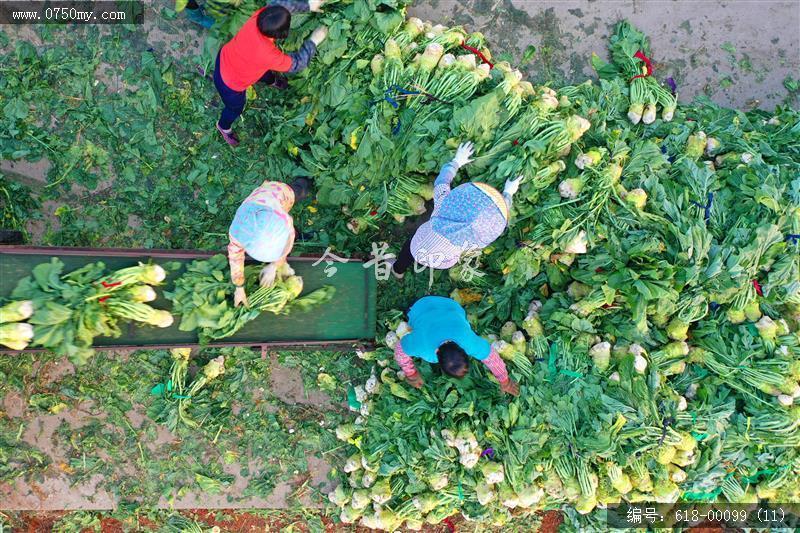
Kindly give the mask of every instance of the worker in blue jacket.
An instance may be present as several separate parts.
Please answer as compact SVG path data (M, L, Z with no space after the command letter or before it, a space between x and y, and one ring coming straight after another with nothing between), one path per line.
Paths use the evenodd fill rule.
M520 386L509 377L504 361L488 342L473 331L467 319L464 309L452 299L438 296L426 296L417 301L410 309L408 315L411 332L398 341L395 347L395 359L403 371L409 383L416 388L422 388L423 380L415 366L412 357L418 357L430 363L438 363L445 374L458 378L463 378L469 370L468 357L481 361L492 373L500 384L501 391L518 396Z

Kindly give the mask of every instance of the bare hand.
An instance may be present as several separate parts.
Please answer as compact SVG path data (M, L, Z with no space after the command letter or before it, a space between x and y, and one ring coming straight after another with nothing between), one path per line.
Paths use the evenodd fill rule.
M234 301L235 307L239 307L242 303L247 307L249 307L249 303L247 297L244 287L236 287L234 295Z
M324 0L309 0L309 10L312 12L322 12L322 6L324 2Z
M500 389L505 393L509 394L513 396L519 396L519 385L513 380L509 378L507 381L500 383Z
M415 372L415 373L406 377L407 382L414 388L419 389L424 385L424 381L419 372Z
M325 26L320 26L313 31L310 38L318 47L326 38L329 29Z

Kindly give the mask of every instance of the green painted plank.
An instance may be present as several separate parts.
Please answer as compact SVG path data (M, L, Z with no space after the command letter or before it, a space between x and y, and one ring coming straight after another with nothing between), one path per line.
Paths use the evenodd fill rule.
M281 316L264 313L224 341L237 343L298 342L334 341L360 339L373 339L375 335L376 283L373 270L365 269L362 262L335 263L336 273L327 278L324 262L312 267L314 260L290 258L290 264L304 280L304 294L326 285L336 286L336 292L332 300L310 311ZM169 328L139 327L131 323L118 339L99 337L95 340L95 346L129 346L198 344L196 332L180 332L177 322ZM8 297L19 280L29 275L31 269L40 263L49 262L51 256L24 252L8 253L0 249L0 296ZM114 270L152 260L149 256L126 257L104 254L102 250L84 252L79 255L56 255L65 263L65 271L70 271L95 261L103 261L109 269ZM161 309L170 309L170 302L161 296L162 291L171 289L174 279L182 274L183 267L171 274L159 289L159 298L151 305ZM169 261L176 261L185 266L194 259L176 259L158 256L153 262L162 264ZM53 255L59 254L54 248Z

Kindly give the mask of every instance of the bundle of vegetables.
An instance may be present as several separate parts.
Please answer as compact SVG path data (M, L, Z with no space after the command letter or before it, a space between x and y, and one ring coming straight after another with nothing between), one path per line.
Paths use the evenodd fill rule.
M245 285L250 305L235 307L233 303L234 286L229 277L228 260L224 255L218 254L208 259L193 261L176 281L172 292L165 292L166 296L172 300L174 313L181 314L180 331L198 330L201 343L205 344L212 340L224 338L232 335L263 312L278 314L288 314L294 309L305 310L328 301L333 297L335 289L328 285L301 297L303 282L286 263L278 270L274 285L260 287L259 280L260 266L252 265L245 266Z
M386 211L398 221L403 221L406 216L420 215L426 212L425 202L433 199L433 186L429 183L419 183L403 177L398 177L394 182L387 198L387 204Z
M620 77L629 84L629 104L627 116L632 124L651 124L656 120L657 106L662 108L662 121L667 122L672 121L677 105L677 97L675 92L663 86L654 78L648 41L645 35L634 28L627 22L622 22L617 27L615 33L611 38L610 48L612 63L607 64L594 54L591 61L602 79Z
M237 31L255 11L264 6L253 0L210 0L202 5L206 13L217 20L213 28L216 33L222 37L228 37ZM188 4L188 0L175 0L175 10L179 12L183 11Z
M21 280L11 294L12 298L21 300L9 304L1 310L3 321L8 320L14 324L2 324L3 344L13 349L24 349L28 344L48 348L60 355L69 357L75 364L84 364L93 354L93 339L98 336L117 337L121 335L120 322L131 321L162 328L172 326L173 318L170 312L153 308L146 303L156 299L154 287L164 281L166 273L161 266L142 264L110 272L102 262L91 263L64 275L64 263L53 257L50 262L38 265L32 269L31 275Z
M0 307L0 344L14 350L22 350L30 343L33 338L33 327L29 324L23 321L27 319L32 315L34 310L32 301L28 300L21 300L17 301L12 301Z
M223 355L210 359L196 374L191 384L187 383L187 378L190 354L190 348L176 348L169 351L172 361L169 377L164 384L157 386L159 397L148 410L148 415L157 422L162 423L171 431L176 431L181 424L191 428L196 428L215 418L216 412L219 408L211 403L205 392L205 387L225 372Z

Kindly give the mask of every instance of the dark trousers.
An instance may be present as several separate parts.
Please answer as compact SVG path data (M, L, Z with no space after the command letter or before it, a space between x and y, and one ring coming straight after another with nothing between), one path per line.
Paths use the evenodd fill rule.
M230 129L233 123L242 113L244 109L246 101L246 91L237 91L232 89L226 85L221 76L220 65L220 53L217 54L213 78L215 86L222 100L224 106L218 123L220 128L226 130ZM267 71L259 81L271 85L276 82L275 72Z
M415 223L414 227L411 231L409 236L400 251L393 266L393 270L398 274L403 274L414 264L415 260L411 252L411 243L416 230L424 223L429 221L433 210L433 202L431 201L426 202L426 213L421 216Z
M414 264L414 258L411 252L411 245L412 237L409 237L401 249L393 266L393 270L398 274L403 274L408 268Z

